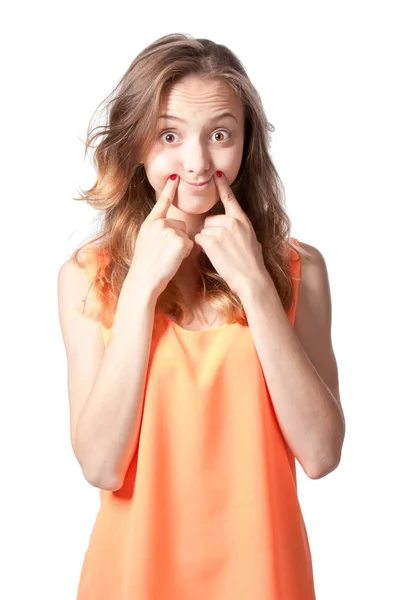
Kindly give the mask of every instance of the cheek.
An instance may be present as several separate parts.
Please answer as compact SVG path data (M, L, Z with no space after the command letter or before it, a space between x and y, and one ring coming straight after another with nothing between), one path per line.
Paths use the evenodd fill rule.
M158 154L154 153L144 164L146 175L151 185L157 192L161 192L164 187L168 177L176 170L176 162L172 158L172 153L166 153L162 152ZM217 153L211 157L215 170L220 170L224 172L230 182L234 181L239 171L242 158L242 149L236 147L226 151Z
M214 159L217 168L221 167L225 167L225 170L234 170L240 167L241 162L243 153L243 145L239 142L229 147L220 150L215 154Z
M242 153L235 151L237 152L227 153L220 156L220 160L217 162L216 160L216 168L224 173L228 180L229 185L235 180L237 175L239 171L242 160Z
M158 155L151 160L144 164L146 175L149 181L151 186L157 191L161 191L165 186L166 180L172 173L171 169L173 168L169 159L164 155Z

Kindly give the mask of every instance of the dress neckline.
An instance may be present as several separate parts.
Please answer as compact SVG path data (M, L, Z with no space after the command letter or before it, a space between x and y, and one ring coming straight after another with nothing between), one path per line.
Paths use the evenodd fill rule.
M223 323L219 325L205 329L197 330L198 329L193 330L184 328L174 321L164 313L160 313L169 326L178 331L184 335L190 335L188 336L210 334L216 332L224 330L230 327L231 328L236 327L241 324L237 322L231 323Z

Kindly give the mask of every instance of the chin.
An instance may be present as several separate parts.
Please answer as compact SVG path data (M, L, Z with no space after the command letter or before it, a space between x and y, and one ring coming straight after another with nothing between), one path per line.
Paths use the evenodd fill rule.
M210 194L193 194L181 193L177 192L174 203L178 209L187 214L193 214L200 215L208 212L215 206L219 199L218 195L214 193Z

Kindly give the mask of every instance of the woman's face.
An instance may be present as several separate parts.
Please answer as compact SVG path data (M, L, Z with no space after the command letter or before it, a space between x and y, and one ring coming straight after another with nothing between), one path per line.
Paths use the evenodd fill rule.
M207 212L219 201L219 193L212 178L217 170L223 171L230 185L235 180L241 164L244 141L244 119L243 110L235 94L226 83L214 80L205 80L195 76L189 76L173 86L163 102L158 124L158 137L143 163L148 180L155 191L158 199L170 175L176 172L180 180L172 206L189 215L199 215ZM210 181L205 189L193 189L187 184ZM229 112L232 116L222 115Z

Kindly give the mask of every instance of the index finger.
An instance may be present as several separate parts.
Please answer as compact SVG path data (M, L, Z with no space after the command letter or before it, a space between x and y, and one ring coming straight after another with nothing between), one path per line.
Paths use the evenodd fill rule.
M214 175L214 179L218 192L219 190L220 197L225 209L225 214L232 216L240 220L248 220L248 218L241 207L232 190L224 173L220 172L221 173L220 177Z
M179 183L179 176L176 176L176 180L173 180L169 177L165 185L165 186L153 208L145 220L148 221L166 217L168 210L171 205L175 195L177 187Z

